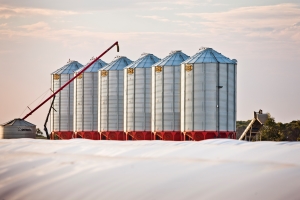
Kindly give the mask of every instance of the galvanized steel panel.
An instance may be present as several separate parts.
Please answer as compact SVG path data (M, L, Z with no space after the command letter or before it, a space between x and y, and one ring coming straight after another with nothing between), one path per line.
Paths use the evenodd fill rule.
M76 104L74 107L75 111L74 112L76 116L74 116L74 131L97 131L98 121L98 113L97 115L98 109L98 72L84 72L81 78L76 78L75 83L76 87L74 89L75 94L74 101Z
M192 71L185 71L185 83L186 85L184 93L185 92L185 128L186 126L189 130L193 130L193 125L194 127L193 120L193 99L193 90L194 74L194 70L190 70Z
M124 109L126 113L125 115L124 122L125 125L124 130L125 132L132 131L150 131L151 123L151 118L146 118L146 112L151 112L149 108L151 104L146 98L152 97L150 95L151 91L150 87L147 87L147 82L150 82L145 80L152 78L148 75L146 75L151 73L151 68L135 68L134 73L130 74L127 73L126 68L124 77L128 77L124 79L124 84L129 88L125 92L125 99L128 99L124 103ZM132 95L128 95L129 92Z
M228 125L229 130L234 130L236 129L235 124L236 123L235 120L236 120L235 117L236 113L235 112L236 106L235 101L236 103L236 81L235 76L236 78L235 71L235 66L232 64L231 64L227 67L229 68L228 73L229 71L228 75L229 79L228 80L228 92L229 94L228 99L228 103L229 117L228 115L229 121Z
M152 77L153 75L152 84L152 94L154 97L152 103L152 117L151 131L180 131L180 123L177 119L180 115L180 63L187 59L189 57L180 51L175 51L170 53L170 55L166 57L159 62L152 66ZM157 66L157 70L155 70ZM161 67L161 71L159 70Z
M74 85L75 84L71 83L58 94L55 99L54 104L54 108L55 108L57 112L56 113L54 110L50 113L52 114L51 119L51 131L73 131L73 93L73 89ZM56 80L55 81L52 77L52 86L53 92L57 90L64 84L73 77L73 74L60 74L60 78Z
M124 126L123 118L124 112L123 108L124 100L123 88L124 84L124 74L120 67L122 66L122 69L129 64L126 62L130 63L130 60L124 57L120 57L114 61L104 68L102 70L107 70L107 76L101 76L101 70L99 72L99 106L98 110L99 114L99 118L98 127L99 131L123 131L123 124Z
M228 103L228 89L227 85L228 77L227 70L228 72L228 64L219 64L219 85L223 87L219 89L219 130L222 131L227 131L228 129L228 111L227 107Z
M54 107L57 112L53 110L51 112L50 123L51 131L73 131L73 109L74 103L73 105L74 93L74 83L72 82L59 93L56 96L54 103ZM57 70L51 74L51 87L53 91L56 91L68 81L73 77L74 71L78 70L82 65L76 61L69 61L68 64Z
M181 114L181 131L217 131L218 129L221 131L235 131L236 93L236 60L231 60L225 57L211 49L203 50L181 64L181 90L182 94L181 109L183 114ZM192 69L187 71L184 64L192 64ZM218 126L218 118L219 120L219 129Z
M155 83L151 83L154 88L153 92L155 92L156 101L155 102L155 109L153 115L155 131L176 131L180 130L180 123L178 123L178 120L175 120L175 116L180 116L180 78L178 78L180 73L180 66L165 66L162 68L162 72L155 72L155 70L152 72L155 77Z

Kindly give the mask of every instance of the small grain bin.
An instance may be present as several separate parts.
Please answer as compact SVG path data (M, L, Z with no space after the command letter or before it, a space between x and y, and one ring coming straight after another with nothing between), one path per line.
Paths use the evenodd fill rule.
M174 140L178 141L183 139L180 129L180 64L184 61L190 57L180 51L172 51L168 56L163 59L152 66L152 110L151 129L156 139L169 140Z
M53 107L54 107L51 112L51 133L53 140L56 135L59 139L71 139L74 133L73 130L73 110L74 104L73 106L74 96L74 83L72 82L60 92L56 96ZM51 87L54 92L70 80L73 76L75 71L82 67L82 65L76 61L72 61L68 60L70 61L64 66L51 74Z
M99 59L85 71L74 80L74 131L77 137L89 139L100 140L100 135L98 132L98 70L108 64ZM83 67L76 71L74 75L75 75L81 71L85 67ZM91 62L95 59L93 57L90 62Z
M27 138L31 138L35 139L36 137L36 125L30 123L22 119L17 118L1 125L0 126L0 139L8 139Z
M113 61L103 68L99 70L99 81L98 116L98 130L101 135L101 139L114 140L126 140L125 134L123 128L123 107L124 93L123 89L124 81L124 74L123 69L127 66L133 62L126 57L122 56L117 56Z
M186 140L200 140L220 137L221 138L235 138L236 124L236 83L237 61L229 59L211 48L201 48L199 52L181 64L181 130L184 134Z
M142 54L140 58L126 67L124 70L124 131L126 134L127 139L134 140L149 140L153 139L151 131L151 66L161 60L152 54Z

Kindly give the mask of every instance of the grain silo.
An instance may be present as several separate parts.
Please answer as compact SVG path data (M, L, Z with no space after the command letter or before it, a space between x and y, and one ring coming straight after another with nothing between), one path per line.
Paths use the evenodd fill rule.
M122 56L117 56L113 61L103 68L99 70L99 89L98 96L99 94L98 103L98 130L101 135L101 139L114 140L126 140L125 134L123 128L123 97L124 73L123 69L127 66L133 62L126 57Z
M181 130L184 134L187 140L200 140L219 137L222 138L235 138L236 124L236 83L237 61L229 59L211 48L201 48L199 52L181 64Z
M8 139L27 138L36 138L36 125L30 123L22 119L18 119L15 119L1 125L0 126L0 139Z
M168 56L163 59L152 66L152 112L151 129L156 139L169 140L173 140L178 141L183 139L180 129L180 64L184 61L190 57L180 51L172 51Z
M74 83L72 82L60 92L56 96L53 107L54 107L51 112L51 133L53 140L57 136L58 138L63 139L71 139L74 133L73 130L73 110L74 104L73 106L74 96ZM72 78L73 78L75 71L82 67L82 65L76 61L69 61L69 62L61 68L57 70L51 74L51 87L54 92L60 88Z
M161 60L152 54L142 54L140 58L126 67L124 70L124 132L126 133L127 139L136 140L149 140L153 139L151 131L151 66Z
M89 139L100 140L100 135L98 131L98 70L108 64L100 59L93 64L85 71L74 80L74 131L77 137ZM75 75L81 71L85 67L83 67L76 71L74 75ZM91 62L95 59L92 57Z

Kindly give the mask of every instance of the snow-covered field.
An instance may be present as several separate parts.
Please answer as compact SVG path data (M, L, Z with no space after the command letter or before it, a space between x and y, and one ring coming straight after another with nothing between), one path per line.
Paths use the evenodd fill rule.
M54 141L27 139L15 139L13 140L0 140L0 199L27 199L31 200L64 199L120 199L124 200L147 199L168 199L172 200L183 199L266 199L300 199L300 143L270 142L255 142L251 143L234 140L207 140L200 142L135 141L97 141L78 139L59 141Z

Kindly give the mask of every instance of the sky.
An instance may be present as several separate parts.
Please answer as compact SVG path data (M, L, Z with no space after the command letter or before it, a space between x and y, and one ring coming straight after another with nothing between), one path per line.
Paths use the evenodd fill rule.
M117 55L127 56L130 60L137 60L142 53L152 53L162 59L174 50L181 50L191 57L202 47L210 47L230 58L238 60L237 81L237 120L247 120L253 118L253 111L261 110L271 113L277 122L287 123L293 120L300 120L300 93L298 88L300 84L300 0L285 1L281 0L229 0L225 1L217 0L205 0L201 1L185 0L158 0L150 1L124 0L120 1L112 0L57 0L45 1L23 0L0 0L0 86L1 92L0 117L0 124L15 118L24 117L29 111L28 106L32 109L50 94L50 74L65 65L69 59L78 61L82 64L86 64L94 56L98 56L117 40L121 47L118 54L114 48L103 57L104 61L109 63ZM26 120L42 128L50 105L50 101Z

